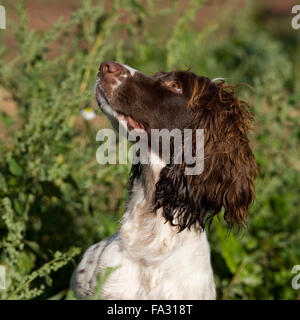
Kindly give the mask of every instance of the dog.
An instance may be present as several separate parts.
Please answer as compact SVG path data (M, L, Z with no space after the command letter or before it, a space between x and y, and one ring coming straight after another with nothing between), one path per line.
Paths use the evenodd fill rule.
M117 130L121 122L126 123L127 131L137 130L142 131L149 137L152 129L185 130L204 129L204 168L202 174L192 175L185 174L186 162L176 164L174 160L167 164L158 152L154 152L149 145L148 164L133 164L131 175L131 191L120 229L116 234L88 248L72 276L71 287L78 298L89 299L94 296L97 274L103 274L108 267L115 268L102 287L101 299L216 299L216 290L210 256L210 249L205 228L220 211L224 209L224 218L230 229L233 225L244 226L248 215L248 209L255 197L254 182L257 172L257 166L247 137L253 118L246 102L241 101L235 94L235 87L225 84L224 80L212 80L189 71L158 72L153 76L147 76L128 66L116 62L109 61L101 63L95 88L95 93L98 104L113 126ZM196 150L194 141L191 149Z

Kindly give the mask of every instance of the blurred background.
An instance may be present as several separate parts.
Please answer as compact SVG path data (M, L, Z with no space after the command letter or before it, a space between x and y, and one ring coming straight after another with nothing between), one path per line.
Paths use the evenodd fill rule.
M256 185L257 198L250 211L248 226L246 230L234 230L228 235L222 216L215 220L208 234L212 250L212 259L219 299L300 299L300 291L292 288L293 266L300 263L300 161L299 152L300 130L300 32L291 27L293 1L270 0L260 1L232 0L180 1L134 0L94 1L56 0L0 1L7 11L7 29L0 31L0 263L6 270L6 290L0 290L0 299L64 299L69 297L68 289L70 277L83 251L90 245L114 233L118 228L128 194L127 182L130 165L99 165L96 161L96 151L99 145L96 141L96 131L110 125L96 105L93 93L93 88L100 62L106 59L125 63L149 75L159 70L188 69L209 77L225 77L230 84L245 82L252 86L253 90L245 88L239 90L240 96L250 103L256 122L250 137L260 172Z

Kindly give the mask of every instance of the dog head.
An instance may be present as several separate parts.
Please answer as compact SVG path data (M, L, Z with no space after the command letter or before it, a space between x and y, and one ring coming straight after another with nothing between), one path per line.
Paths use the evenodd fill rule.
M155 210L162 208L164 217L173 225L178 225L179 231L197 224L202 227L224 208L224 217L230 227L235 223L243 226L246 220L249 206L254 198L254 180L257 174L257 168L247 135L252 121L252 117L248 110L248 106L235 95L234 87L227 85L222 81L214 81L189 71L158 72L152 77L147 76L127 66L114 62L103 62L100 67L95 90L97 100L101 108L110 120L116 130L120 121L126 121L129 130L143 130L149 137L152 129L178 130L191 129L204 129L204 169L202 173L197 175L185 175L185 169L188 163L175 164L174 160L163 168L160 173L153 199L153 206ZM193 153L198 150L192 138L191 142Z

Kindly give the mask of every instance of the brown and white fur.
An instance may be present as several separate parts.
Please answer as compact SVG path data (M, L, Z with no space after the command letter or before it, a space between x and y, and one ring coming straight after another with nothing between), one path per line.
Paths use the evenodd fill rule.
M185 165L166 164L156 153L150 150L149 155L149 164L138 165L133 172L131 193L119 232L108 238L92 246L86 251L71 280L71 287L78 298L89 299L94 295L97 275L103 273L107 267L117 267L109 276L102 289L101 299L216 299L216 291L210 257L210 248L204 228L206 223L224 207L224 218L231 227L233 223L244 224L249 206L254 197L253 181L256 175L257 169L246 135L251 119L245 104L234 96L233 87L225 86L224 82L218 83L188 71L160 72L150 78L127 66L112 62L105 62L101 64L95 89L97 101L116 130L120 121L126 121L130 130L136 129L145 130L149 135L150 129L197 128L205 128L205 159L204 172L198 176L185 177L182 173Z

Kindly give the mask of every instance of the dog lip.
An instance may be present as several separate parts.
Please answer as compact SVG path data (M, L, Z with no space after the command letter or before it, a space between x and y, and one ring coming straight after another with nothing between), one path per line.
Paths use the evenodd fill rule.
M127 117L127 120L130 126L135 130L145 130L145 129L144 125L138 122L134 119L131 117Z
M106 100L107 103L109 103L108 97L107 96L105 90L99 81L98 81L96 85L96 96L99 95Z
M117 115L118 120L125 121L127 122L131 129L132 128L134 130L139 130L144 131L146 130L144 125L138 121L136 120L131 116L124 114L124 113L117 110L114 111L118 114Z

